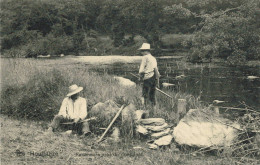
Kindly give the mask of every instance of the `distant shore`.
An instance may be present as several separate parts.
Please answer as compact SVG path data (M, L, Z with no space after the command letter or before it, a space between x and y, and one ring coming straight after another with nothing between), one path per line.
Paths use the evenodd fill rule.
M69 56L74 60L79 62L83 62L87 64L104 64L121 63L140 63L142 58L142 56L127 56L114 55L110 56ZM161 57L157 57L155 58L162 59L180 59L183 57L181 56L163 56Z
M141 61L142 57L143 56L126 56L115 55L111 56L75 56L71 59L79 62L83 62L87 64L104 64L121 63L137 63Z
M99 64L104 64L123 63L140 63L142 58L142 56L126 56L116 55L98 56L74 56L68 55L70 56L65 56L66 58L70 58L75 61L78 62L83 62L86 64L94 64L92 65ZM258 60L252 60L254 61L249 61L243 66L248 67L260 67L260 61ZM185 61L185 60L183 61L184 56L162 56L158 57L155 58L159 59L171 59L182 60L184 63ZM215 59L210 63L221 63L225 64L225 60L221 59ZM187 62L187 61L185 62L189 63L191 62Z

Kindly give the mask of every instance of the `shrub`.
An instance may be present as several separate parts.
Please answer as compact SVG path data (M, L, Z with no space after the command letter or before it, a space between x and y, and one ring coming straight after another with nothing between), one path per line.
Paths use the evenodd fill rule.
M227 61L228 65L233 66L240 66L245 65L246 61L247 63L245 52L241 51L236 51L232 53L232 55L227 58Z
M191 43L190 43L193 36L192 34L165 34L167 35L163 35L161 40L162 42L163 47L166 48L171 48L178 49L189 48Z
M15 117L19 118L23 118L35 120L47 120L53 117L54 114L57 113L59 106L58 99L60 102L62 98L58 96L60 92L65 90L63 86L67 83L63 77L58 70L54 70L47 75L40 73L36 74L29 78L29 82L22 85L16 86L5 86L1 94L1 113L9 115Z
M196 63L203 61L202 60L202 58L200 54L200 50L195 48L194 48L192 52L188 57L187 55L187 59L189 62Z
M16 47L12 47L11 49L7 50L4 51L5 56L14 57L36 57L39 55L45 55L49 54L53 55L64 54L68 54L74 51L74 45L72 39L72 37L66 36L64 36L56 37L52 35L48 35L44 37L40 37L31 41L26 44Z
M51 34L48 35L40 40L36 41L35 44L38 50L37 51L38 55L45 54L57 55L58 54L67 54L73 51L74 47L73 40L72 42L72 37L66 36L61 36L57 37Z

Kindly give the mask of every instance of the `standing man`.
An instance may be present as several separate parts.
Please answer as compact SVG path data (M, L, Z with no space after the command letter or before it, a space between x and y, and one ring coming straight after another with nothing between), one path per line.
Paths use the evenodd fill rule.
M55 116L47 132L51 132L59 127L61 123L66 122L74 122L73 127L73 129L76 129L76 131L84 136L90 133L88 121L82 121L86 118L87 114L87 103L86 99L79 96L79 92L83 91L83 87L79 87L75 84L69 87L69 92L66 97L63 101L58 114Z
M148 104L150 104L154 107L156 104L155 98L155 94L156 86L159 86L159 79L160 75L158 70L156 58L151 55L150 50L150 44L146 43L143 43L141 47L141 48L138 49L140 50L142 55L143 55L142 60L139 71L139 75L140 77L143 81L143 90L144 104L146 108Z

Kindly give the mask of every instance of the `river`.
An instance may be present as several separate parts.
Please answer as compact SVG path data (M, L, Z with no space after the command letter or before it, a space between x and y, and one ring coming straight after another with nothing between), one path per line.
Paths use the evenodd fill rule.
M253 67L229 67L219 64L190 64L181 62L177 57L177 59L165 58L157 58L159 70L162 76L160 80L160 84L164 82L175 84L175 86L171 87L172 90L178 92L184 92L199 97L201 101L208 103L212 103L213 100L217 100L226 101L221 105L226 106L238 107L244 104L258 110L260 109L260 101L259 97L260 91L260 78L252 78L247 76L253 76L260 77L259 68ZM130 73L138 74L139 62L131 63L127 63L115 62L117 63L101 65L103 67L91 67L91 70L101 73L108 73L108 74L121 76L132 80L133 81L137 82L137 78L133 77Z

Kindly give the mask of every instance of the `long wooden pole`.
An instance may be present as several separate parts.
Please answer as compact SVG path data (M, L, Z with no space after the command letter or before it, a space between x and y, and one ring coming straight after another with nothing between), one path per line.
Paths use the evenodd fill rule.
M171 98L172 100L173 98L173 97L166 93L156 87L156 90L165 95ZM129 73L132 75L137 78L140 78L138 76L132 73Z
M172 99L174 98L161 90L157 88L156 89L156 90L169 97Z
M106 129L105 131L97 142L98 142L98 143L102 141L103 138L111 127L120 114L123 109L125 108L125 104L123 105L122 105L120 109L115 116L109 125Z

